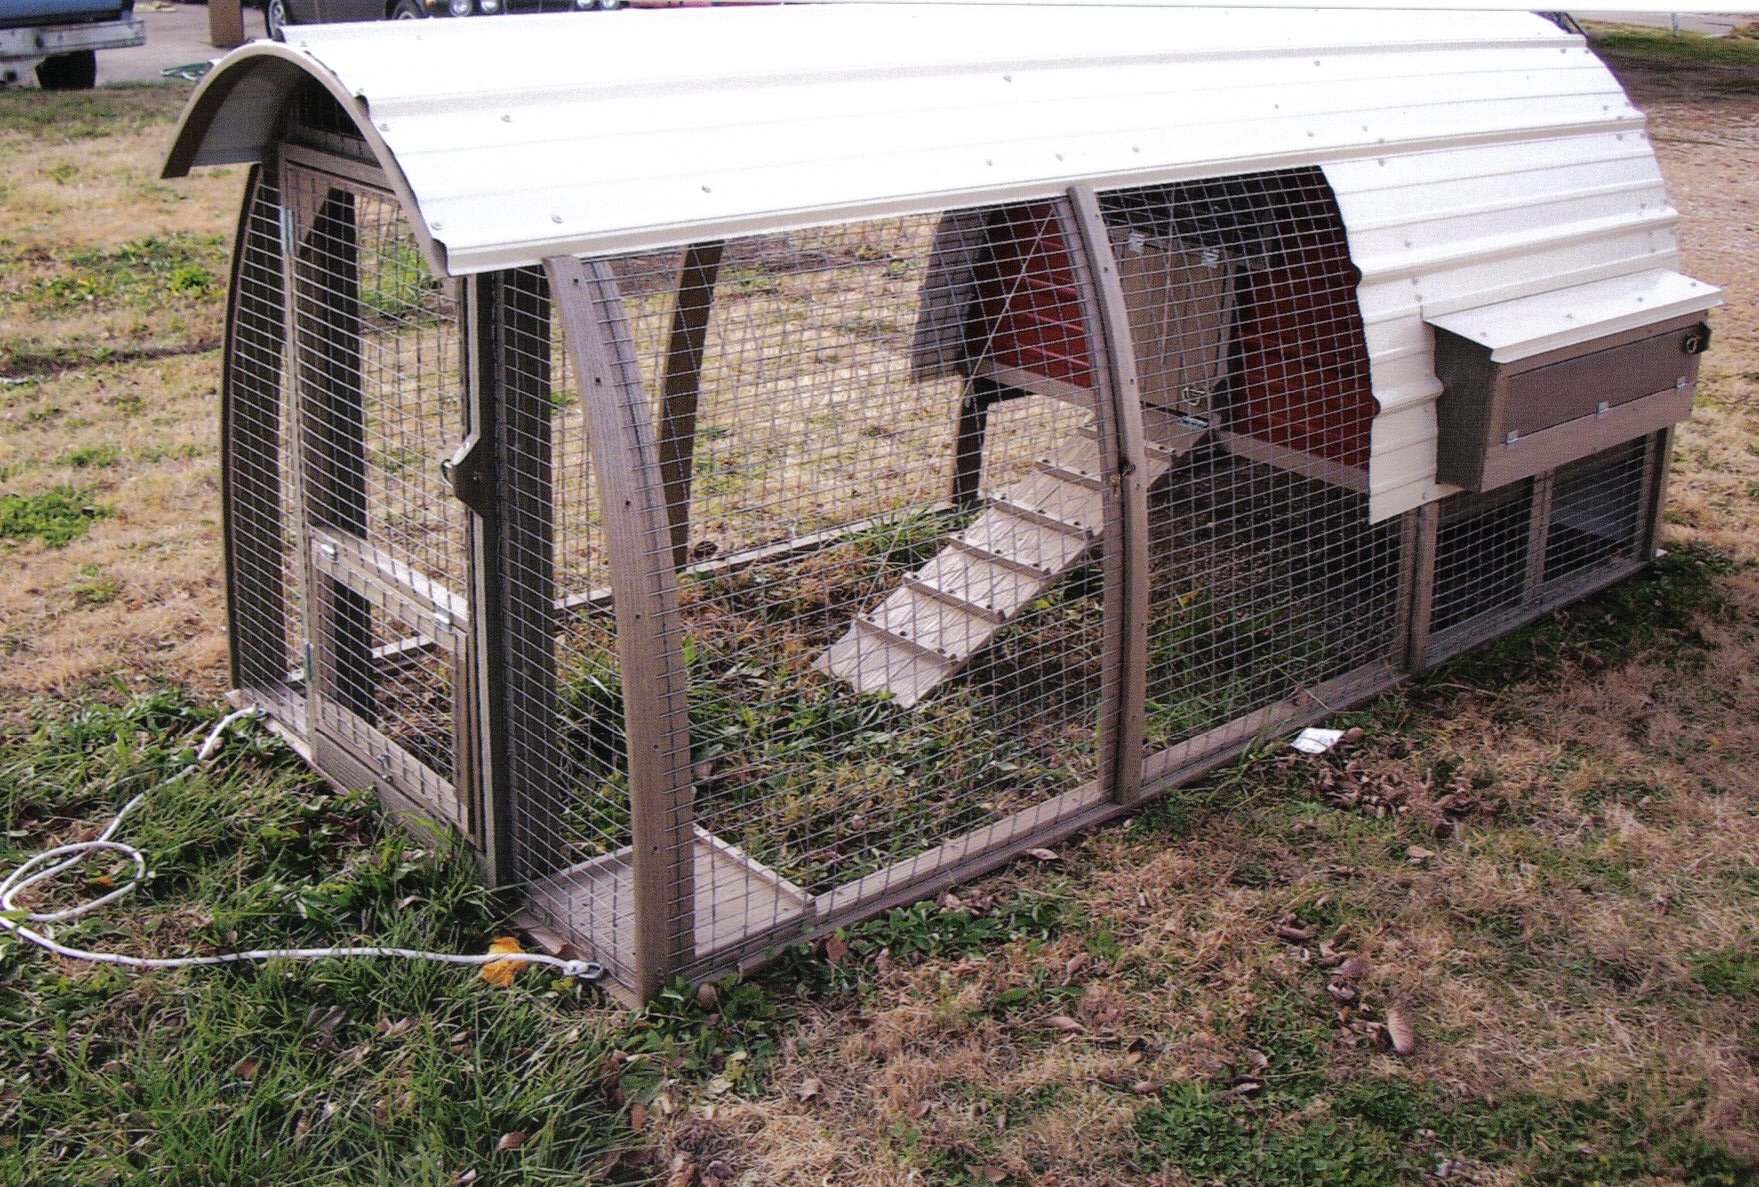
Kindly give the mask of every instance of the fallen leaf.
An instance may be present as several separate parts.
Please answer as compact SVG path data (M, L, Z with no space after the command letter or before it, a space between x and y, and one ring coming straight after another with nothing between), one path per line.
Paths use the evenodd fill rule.
M713 1011L718 1003L718 991L712 983L705 982L698 987L696 994L696 999L699 1007L705 1011Z
M809 1078L802 1082L797 1091L798 1098L804 1102L822 1094L823 1088L822 1082L816 1078Z
M1300 925L1298 921L1286 921L1276 927L1275 931L1279 938L1292 943L1303 943L1312 939L1319 933L1316 925Z
M1346 980L1355 981L1367 976L1371 969L1369 962L1360 956L1351 956L1338 965L1335 971L1335 976Z
M1025 854L1041 862L1055 862L1061 860L1060 855L1047 848L1031 848L1025 850Z
M836 967L846 958L850 950L850 946L846 940L837 935L832 935L825 940L825 956L827 961L831 966Z
M232 1070L234 1075L246 1081L253 1080L262 1065L262 1061L254 1058L247 1058L236 1064Z
M1159 1091L1159 1087L1155 1082L1147 1080L1139 1080L1130 1085L1132 1092L1141 1095L1153 1095Z
M470 1169L465 1171L452 1180L450 1187L465 1187L476 1182L479 1176L475 1169Z
M645 1127L649 1117L649 1110L638 1101L631 1105L629 1117L630 1130L638 1131Z
M1422 846L1413 845L1407 848L1406 853L1407 859L1414 863L1424 861L1436 855L1433 851Z
M1081 1023L1074 1019L1065 1015L1053 1015L1043 1020L1042 1025L1050 1029L1067 1034L1077 1034L1084 1033L1086 1029Z
M1326 986L1326 993L1338 1002L1349 1002L1355 999L1357 995L1356 990L1346 982L1340 979L1336 979L1329 982Z
M666 1182L666 1187L693 1187L697 1180L697 1169L694 1163L687 1157L681 1154L675 1158Z
M481 978L502 988L510 988L517 973L530 962L514 960L499 960L482 965ZM518 954L524 951L518 940L511 936L501 936L492 941L488 950L489 954L506 955Z
M909 1110L909 1115L912 1119L919 1120L925 1117L933 1110L934 1106L932 1102L928 1101L919 1101Z
M521 1148L528 1139L527 1134L517 1131L512 1131L502 1135L495 1147L495 1153L502 1153L515 1151Z
M1385 1028L1394 1052L1402 1056L1409 1056L1415 1052L1417 1044L1414 1022L1408 1009L1401 1004L1393 1004L1386 1010Z
M994 1184L1003 1182L1008 1178L1007 1172L1000 1168L987 1164L966 1164L965 1170L972 1178Z

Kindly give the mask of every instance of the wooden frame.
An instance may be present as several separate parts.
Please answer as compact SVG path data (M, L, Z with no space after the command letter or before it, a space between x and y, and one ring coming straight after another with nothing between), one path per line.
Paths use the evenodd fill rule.
M659 473L653 418L639 373L623 345L631 340L609 265L560 257L545 261L553 300L560 314L591 427L591 451L602 506L606 509L619 658L622 666L631 800L632 863L635 921L634 992L647 999L693 956L695 936L693 795L685 671L676 633L666 629L676 620L677 597L672 524L661 487L648 476Z
M1067 206L1057 205L1058 216L1073 225L1064 231L1065 243L1081 245L1069 254L1075 267L1075 284L1083 299L1093 362L1095 411L1106 479L1103 486L1105 523L1103 550L1105 635L1100 718L1100 784L1121 805L1140 800L1148 644L1149 552L1142 402L1127 307L1111 240L1093 189L1085 185L1070 189Z

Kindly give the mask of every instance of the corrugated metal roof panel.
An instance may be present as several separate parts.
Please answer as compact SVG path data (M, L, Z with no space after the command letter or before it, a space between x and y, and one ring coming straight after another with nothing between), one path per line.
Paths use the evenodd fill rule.
M1527 14L1091 8L831 5L788 8L623 13L612 21L522 17L424 23L412 40L409 28L364 24L295 29L291 48L361 98L455 273L533 262L549 254L634 249L861 216L1051 195L1078 181L1119 185L1305 163L1418 146L1539 137L1638 119L1616 84L1576 39ZM236 70L247 48L215 72Z
M248 48L231 55L198 90L170 167L244 159L270 135L261 76L283 82L294 63L359 101L446 267L455 274L533 263L551 255L635 250L868 217L1051 196L1078 182L1105 188L1322 164L1350 232L1379 412L1372 429L1372 515L1382 519L1447 493L1435 480L1431 315L1677 265L1674 219L1637 110L1581 40L1530 14L1481 12L1277 11L1124 7L824 6L622 13L614 19L521 17L295 29L293 47Z

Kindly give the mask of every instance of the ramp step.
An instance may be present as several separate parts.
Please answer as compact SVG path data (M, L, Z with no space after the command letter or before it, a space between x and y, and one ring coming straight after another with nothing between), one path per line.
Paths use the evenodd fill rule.
M992 496L988 508L872 610L856 618L848 632L815 661L814 666L862 692L888 692L903 707L912 707L953 674L1014 618L1087 554L1104 529L1103 455L1096 437L1079 433L1039 460L1028 475ZM1180 421L1175 427L1156 419L1159 445L1148 450L1143 466L1145 481L1156 482L1208 430Z
M1041 571L972 548L956 539L908 579L919 588L932 589L978 611L994 615L998 622L1008 619L1039 594L1044 578Z
M859 692L868 693L890 692L902 706L911 707L952 673L957 664L908 641L896 638L858 618L850 631L835 643L814 663L814 667L846 683Z
M987 643L999 624L970 610L922 595L907 585L897 590L873 611L857 622L884 632L937 657L961 662Z

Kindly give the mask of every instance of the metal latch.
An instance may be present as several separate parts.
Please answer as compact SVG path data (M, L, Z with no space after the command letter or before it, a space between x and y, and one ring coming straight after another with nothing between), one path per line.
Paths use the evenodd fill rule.
M1702 353L1709 347L1711 335L1709 324L1702 323L1694 329L1686 333L1681 340L1681 346L1682 352L1688 355L1694 355Z

